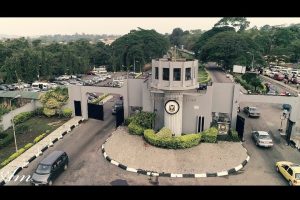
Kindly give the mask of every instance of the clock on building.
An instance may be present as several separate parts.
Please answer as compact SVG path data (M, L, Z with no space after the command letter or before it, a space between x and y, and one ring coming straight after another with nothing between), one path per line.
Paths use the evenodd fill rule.
M180 107L179 106L178 102L174 100L170 100L166 102L165 105L165 109L167 113L172 115L177 113L178 112Z

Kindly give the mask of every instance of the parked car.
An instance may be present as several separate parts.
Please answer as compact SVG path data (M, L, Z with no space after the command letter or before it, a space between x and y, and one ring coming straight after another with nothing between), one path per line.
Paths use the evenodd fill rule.
M52 185L54 180L60 173L68 168L68 164L69 160L68 155L63 151L53 151L53 152L41 161L33 174L31 180L31 184L36 185Z
M284 74L279 73L276 74L275 73L273 78L276 80L281 81L286 77L283 75Z
M207 88L207 84L199 84L199 86L197 90L206 90Z
M5 85L0 85L0 90L7 91L10 89Z
M243 111L245 111L243 112L249 116L247 117L260 117L260 113L258 109L256 108L258 107L252 107L246 106L248 107L244 107Z
M267 147L271 147L273 146L273 142L269 134L267 133L269 132L263 131L253 131L252 133L252 137L254 141L257 146Z
M123 108L123 101L121 100L117 100L115 104L112 108L112 114L115 115L119 109Z
M274 90L270 90L267 94L268 95L276 96L277 94L278 93Z
M289 183L290 186L299 186L300 184L300 165L298 164L293 163L288 161L278 161L280 162L276 162L276 171L280 173Z
M283 96L291 96L291 94L289 92L285 91L282 92L278 95Z

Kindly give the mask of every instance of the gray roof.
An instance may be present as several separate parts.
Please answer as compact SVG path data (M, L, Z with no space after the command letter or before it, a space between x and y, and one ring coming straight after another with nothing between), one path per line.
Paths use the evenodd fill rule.
M33 99L40 99L40 97L42 93L41 92L37 92L21 91L0 91L0 98L13 98L17 96L17 95L21 95L22 96L18 98Z
M41 164L48 165L52 165L57 159L57 158L63 154L65 152L61 151L54 151L50 154L39 163Z

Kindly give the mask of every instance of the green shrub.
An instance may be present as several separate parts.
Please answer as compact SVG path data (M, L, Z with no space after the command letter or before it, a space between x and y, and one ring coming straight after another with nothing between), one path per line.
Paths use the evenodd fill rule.
M137 124L133 122L132 122L128 125L128 129L130 134L139 135L143 135L145 128L144 128Z
M206 130L201 133L202 137L202 141L209 143L216 143L217 139L217 136L218 132L217 128L213 127L210 128Z
M14 137L14 135L12 134L8 134L5 138L1 139L0 140L0 148L1 148L5 147L13 141Z
M35 144L31 143L27 143L29 144L25 145L24 149L26 150L30 148Z
M68 108L66 108L62 110L62 113L63 117L70 118L72 115L72 109Z
M124 121L124 125L127 126L134 120L134 116L133 116L126 118Z
M157 134L156 132L156 136L162 138L168 138L172 137L172 132L169 128L163 127Z
M147 129L152 128L152 125L155 118L155 113L147 112L142 111L142 112L136 114L132 117L132 121L136 124L146 128Z
M20 155L26 151L26 149L24 148L20 148L22 149L19 149L16 153L12 154L9 158L5 160L0 164L0 168L4 167L6 165L12 161L13 160L20 156Z
M46 136L46 133L44 133L38 136L34 139L34 143L37 143L41 140Z
M34 112L25 112L21 113L15 116L13 120L15 125L22 123L34 116Z
M231 129L230 134L232 141L237 142L241 141L240 140L239 135L238 137L238 132L236 130L232 130Z
M144 137L147 142L155 146L165 148L172 149L176 149L189 148L198 145L201 139L201 135L199 134L190 134L182 136L174 137L161 137L156 134L155 135L155 131L151 129L146 129L144 132Z

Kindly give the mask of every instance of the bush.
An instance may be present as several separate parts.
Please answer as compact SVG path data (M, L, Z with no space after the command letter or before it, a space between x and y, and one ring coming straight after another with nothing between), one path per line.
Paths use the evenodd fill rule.
M27 143L29 144L25 145L24 149L26 150L30 148L35 144L31 143Z
M163 127L157 134L156 132L157 137L164 138L168 138L172 137L172 132L169 128Z
M124 125L127 126L134 120L134 116L133 116L126 118L124 121Z
M210 128L202 132L202 141L209 143L216 143L217 139L217 136L218 132L217 128L213 127Z
M165 148L172 149L176 149L189 148L195 146L199 144L201 139L201 135L199 134L190 134L182 136L176 137L161 137L156 134L155 134L154 130L150 129L146 129L144 132L144 137L147 142L155 146Z
M137 124L133 122L132 122L128 125L128 129L130 134L139 135L143 135L145 128L144 128Z
M34 112L25 112L21 113L15 116L13 120L15 125L22 123L26 121L32 117L34 116Z
M41 140L46 136L46 133L44 133L40 135L34 139L34 143L36 144L37 143Z
M56 113L56 109L50 109L45 107L44 109L43 107L43 113L48 117L54 116Z
M0 140L0 148L1 148L5 147L13 141L14 137L14 135L12 134L8 134L5 138L1 139Z
M152 128L152 125L155 118L155 113L147 112L142 111L142 112L136 114L132 117L132 121L136 124L146 128L147 129Z
M24 148L20 148L22 149L19 149L16 153L12 154L9 158L5 160L0 164L0 168L4 167L6 165L12 161L13 160L20 156L20 155L26 151L26 149Z
M63 117L70 118L72 115L72 109L68 108L66 108L62 110L62 113Z
M232 141L237 142L241 141L240 140L239 135L238 137L238 132L236 130L232 130L231 129L230 134Z

